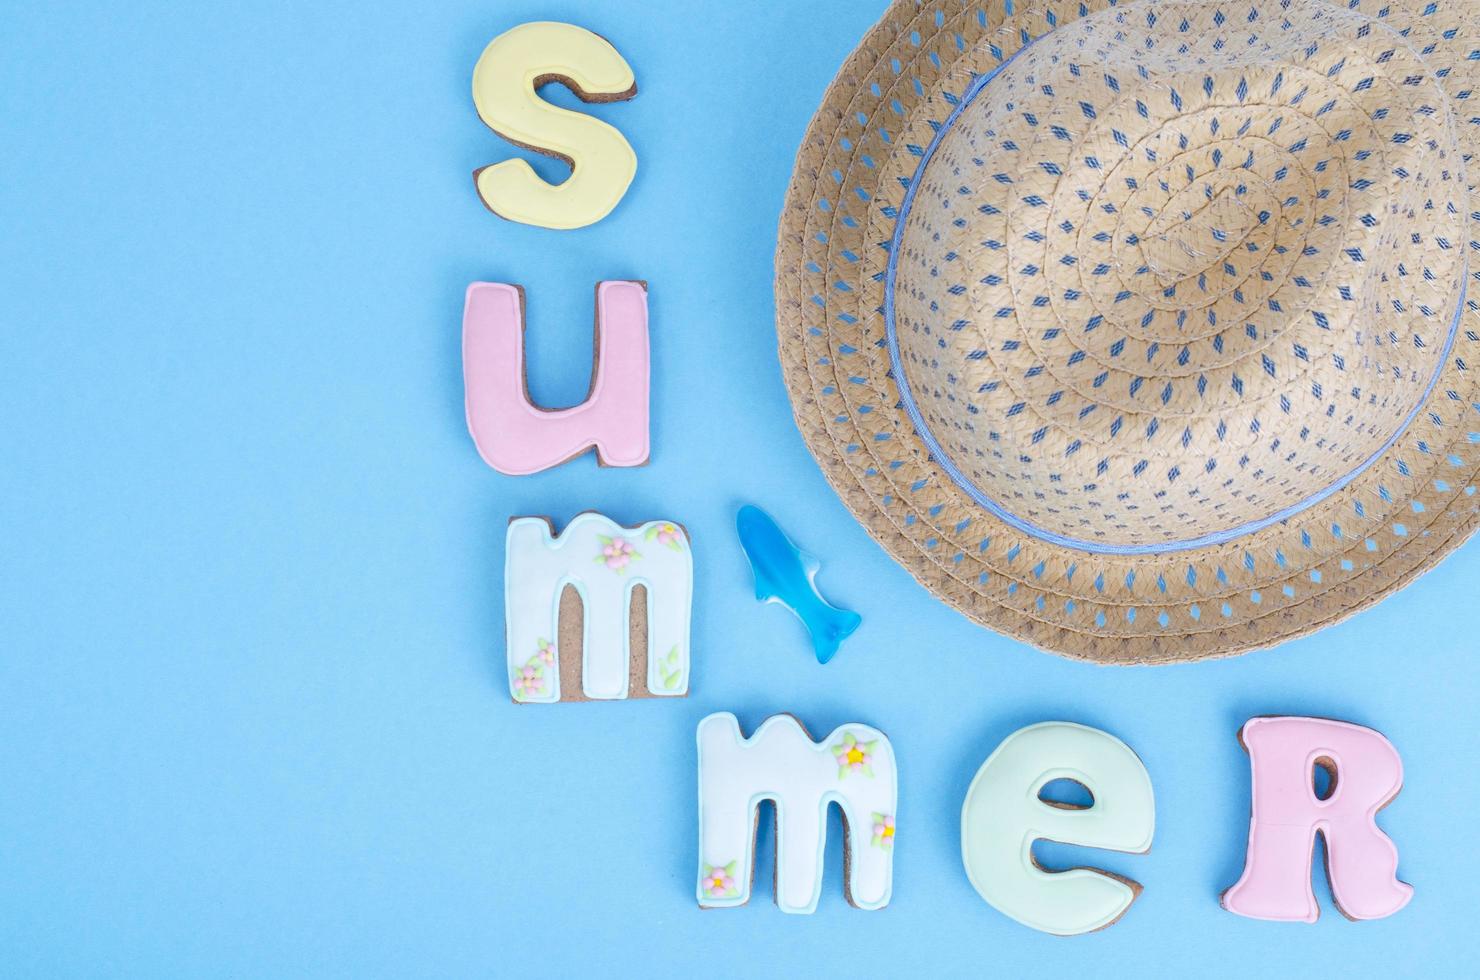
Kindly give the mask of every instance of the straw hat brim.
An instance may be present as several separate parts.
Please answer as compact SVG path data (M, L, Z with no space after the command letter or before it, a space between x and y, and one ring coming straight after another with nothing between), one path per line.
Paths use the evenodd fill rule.
M829 89L804 138L780 223L775 267L779 354L797 425L832 487L871 535L927 589L986 627L1052 653L1103 663L1163 663L1233 655L1305 635L1360 611L1407 584L1467 539L1480 521L1475 479L1480 466L1480 388L1469 365L1480 364L1480 275L1469 267L1454 342L1421 409L1389 448L1346 486L1288 519L1232 540L1188 550L1122 555L1089 552L1036 538L986 512L950 479L911 424L890 367L883 320L883 275L894 219L925 147L976 78L995 69L1031 39L1112 5L1105 1L1007 4L1000 0L898 0L856 48ZM1350 6L1424 56L1451 102L1470 195L1468 256L1480 254L1474 156L1480 145L1480 117L1469 92L1480 87L1480 26L1462 1L1361 0Z

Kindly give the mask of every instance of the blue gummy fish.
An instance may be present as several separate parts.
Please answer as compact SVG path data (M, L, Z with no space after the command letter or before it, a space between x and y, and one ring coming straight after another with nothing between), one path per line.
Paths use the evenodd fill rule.
M798 549L767 513L751 504L741 508L737 516L737 529L742 547L754 572L756 599L763 602L778 602L790 609L810 631L818 663L826 664L835 654L841 642L854 632L862 622L857 613L832 606L819 594L814 579L821 566L816 558Z

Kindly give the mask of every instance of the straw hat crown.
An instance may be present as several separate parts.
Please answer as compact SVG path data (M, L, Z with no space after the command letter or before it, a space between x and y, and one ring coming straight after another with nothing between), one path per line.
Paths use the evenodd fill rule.
M1314 497L1366 464L1416 412L1443 359L1462 286L1465 193L1462 161L1446 101L1417 56L1382 32L1359 31L1366 19L1323 2L1295 5L1253 27L1229 24L1223 9L1191 4L1137 4L1076 21L1031 44L965 104L929 156L900 225L891 296L900 362L922 428L969 486L1005 518L1082 545L1166 549L1259 524ZM1179 27L1176 43L1165 43L1168 20Z

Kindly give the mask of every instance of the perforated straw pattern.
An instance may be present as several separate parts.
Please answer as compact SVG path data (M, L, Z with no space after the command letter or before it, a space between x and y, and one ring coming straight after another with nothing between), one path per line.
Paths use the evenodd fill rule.
M1460 542L1475 526L1480 417L1471 371L1477 343L1476 212L1466 160L1480 138L1472 97L1480 46L1460 4L1237 3L1009 4L897 3L844 67L807 133L782 222L776 265L780 352L799 427L833 485L870 532L926 586L979 622L1051 651L1108 662L1154 662L1238 653L1319 628L1396 589Z

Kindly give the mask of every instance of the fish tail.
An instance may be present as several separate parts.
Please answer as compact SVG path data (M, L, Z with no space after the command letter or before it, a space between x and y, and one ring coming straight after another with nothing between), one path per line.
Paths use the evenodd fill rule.
M825 603L812 630L812 637L815 653L819 663L826 664L836 653L843 640L857 630L862 620L860 615L852 611L838 608Z

